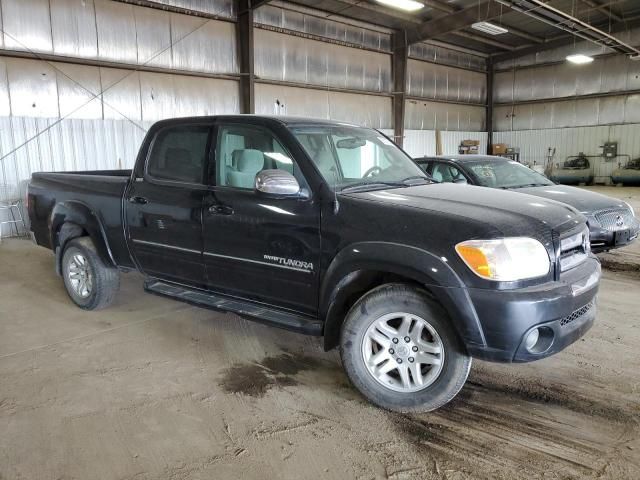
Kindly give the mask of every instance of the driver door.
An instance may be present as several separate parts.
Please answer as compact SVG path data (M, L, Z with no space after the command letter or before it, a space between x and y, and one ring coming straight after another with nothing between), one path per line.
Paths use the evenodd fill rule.
M211 169L210 192L204 203L203 218L204 257L208 287L215 291L312 315L317 313L317 302L320 248L320 212L318 204L310 198L294 197L277 198L259 193L254 189L255 175L263 169L283 169L295 176L302 188L308 192L309 188L295 161L271 131L264 126L252 125L245 122L230 122L218 124L215 136L215 168Z

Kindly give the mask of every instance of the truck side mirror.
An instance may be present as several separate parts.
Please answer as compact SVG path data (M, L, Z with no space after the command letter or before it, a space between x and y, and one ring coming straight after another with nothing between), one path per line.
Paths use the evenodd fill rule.
M257 173L255 179L255 190L261 193L276 196L286 197L297 196L302 192L299 184L295 177L287 171L279 169L266 169Z

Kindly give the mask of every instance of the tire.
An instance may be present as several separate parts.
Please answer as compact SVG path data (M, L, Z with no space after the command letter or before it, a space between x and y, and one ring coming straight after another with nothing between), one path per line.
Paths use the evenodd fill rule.
M92 241L89 237L81 237L70 240L65 247L62 259L62 274L67 294L76 305L85 310L97 310L105 308L112 303L119 288L119 271L115 268L106 265L99 256ZM83 281L86 288L82 288Z
M343 366L351 382L370 402L385 409L398 412L428 412L443 406L456 396L467 379L472 361L443 308L420 290L403 284L388 284L373 289L358 300L348 312L341 331L340 350ZM403 337L403 325L409 325L408 334ZM404 376L399 372L405 370Z

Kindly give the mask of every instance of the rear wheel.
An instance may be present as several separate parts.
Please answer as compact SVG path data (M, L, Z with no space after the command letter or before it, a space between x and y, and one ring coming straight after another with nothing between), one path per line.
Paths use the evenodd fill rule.
M66 290L70 298L81 308L88 310L95 310L105 308L111 304L119 287L119 274L118 270L105 264L98 255L92 241L89 237L80 237L69 241L65 248L62 260L62 272Z
M443 308L418 289L400 284L390 284L376 288L358 300L348 313L341 334L341 356L347 375L358 390L374 404L390 410L402 412L429 411L439 408L454 398L466 381L472 362Z

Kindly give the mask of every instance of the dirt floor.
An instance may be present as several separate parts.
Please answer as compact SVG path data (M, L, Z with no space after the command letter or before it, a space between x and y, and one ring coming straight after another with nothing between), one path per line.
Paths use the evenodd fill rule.
M371 406L351 386L342 371L337 352L323 353L319 339L295 334L143 293L141 276L125 275L115 306L100 312L85 312L72 305L53 270L51 252L15 238L0 244L0 479L244 479L285 478L502 479L525 478L564 479L640 479L640 276L606 271L602 282L597 323L585 338L552 358L526 365L503 365L475 362L467 384L453 404L433 414L394 415Z

